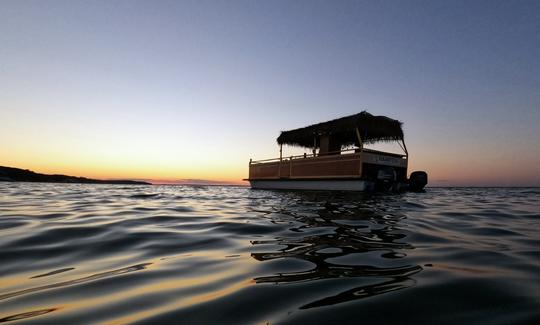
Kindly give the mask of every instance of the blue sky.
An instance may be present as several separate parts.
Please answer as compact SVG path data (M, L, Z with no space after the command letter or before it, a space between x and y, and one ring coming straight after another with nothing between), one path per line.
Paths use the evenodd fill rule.
M248 158L268 158L277 155L275 139L280 131L367 110L403 121L413 169L427 169L432 185L540 185L540 51L540 1L531 1L1 1L0 8L0 102L1 137L0 164L46 171L101 177L130 177L164 179L203 178L234 181L246 177Z

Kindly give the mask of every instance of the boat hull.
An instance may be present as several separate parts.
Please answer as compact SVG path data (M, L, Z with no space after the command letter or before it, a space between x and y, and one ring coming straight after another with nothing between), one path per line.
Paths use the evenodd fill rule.
M373 189L373 182L358 179L344 180L304 180L285 179L281 180L250 180L251 187L255 189L269 189L292 190L320 190L343 191L369 191Z

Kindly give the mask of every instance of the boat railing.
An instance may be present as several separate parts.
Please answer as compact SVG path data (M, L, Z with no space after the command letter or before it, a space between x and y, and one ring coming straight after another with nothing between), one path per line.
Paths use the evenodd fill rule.
M327 152L323 154L304 153L303 155L295 155L284 157L280 157L260 160L256 160L256 161L250 159L250 164L264 163L273 162L286 161L298 159L308 158L321 157L329 155L336 155L345 152L353 152L360 149L343 149L345 150Z
M300 159L311 158L319 158L331 156L336 156L344 153L347 154L357 154L363 152L381 154L386 155L390 155L406 159L406 156L398 154L384 152L376 150L370 149L350 148L352 149L346 149L335 151L331 151L323 153L324 154L318 153L317 154L309 153L311 154L305 153L302 155L296 155L266 159L258 160L254 160L250 159L249 163L250 165L255 164L276 162L289 161Z

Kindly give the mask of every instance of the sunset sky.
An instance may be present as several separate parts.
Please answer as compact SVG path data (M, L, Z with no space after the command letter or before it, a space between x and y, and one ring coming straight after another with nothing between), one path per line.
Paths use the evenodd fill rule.
M410 170L427 170L432 186L469 185L540 186L540 1L80 1L5 1L0 1L0 165L23 168L45 173L60 173L87 177L165 180L196 179L236 182L247 176L249 158L271 158L279 155L276 140L279 132L367 110L374 115L385 115L402 121L410 157ZM285 148L285 153L298 153L298 149Z

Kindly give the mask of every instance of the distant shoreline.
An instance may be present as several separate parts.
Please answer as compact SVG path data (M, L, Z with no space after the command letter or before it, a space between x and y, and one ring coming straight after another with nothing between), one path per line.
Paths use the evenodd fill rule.
M108 184L131 185L152 185L152 184L144 181L124 180L103 180L57 174L52 174L54 175L37 173L30 170L10 167L0 166L0 182L33 182L56 183L94 184Z
M206 181L199 183L195 180L192 182L187 181L175 183L173 182L160 183L159 181L155 182L151 182L130 180L107 180L95 179L57 174L47 174L37 173L30 170L4 166L0 166L0 182L18 182L41 183L53 183L76 184L95 184L128 185L143 185L166 186L217 186L240 187L250 187L246 184L235 184ZM497 185L487 186L471 186L429 185L425 188L514 188L540 188L538 185L504 186Z

